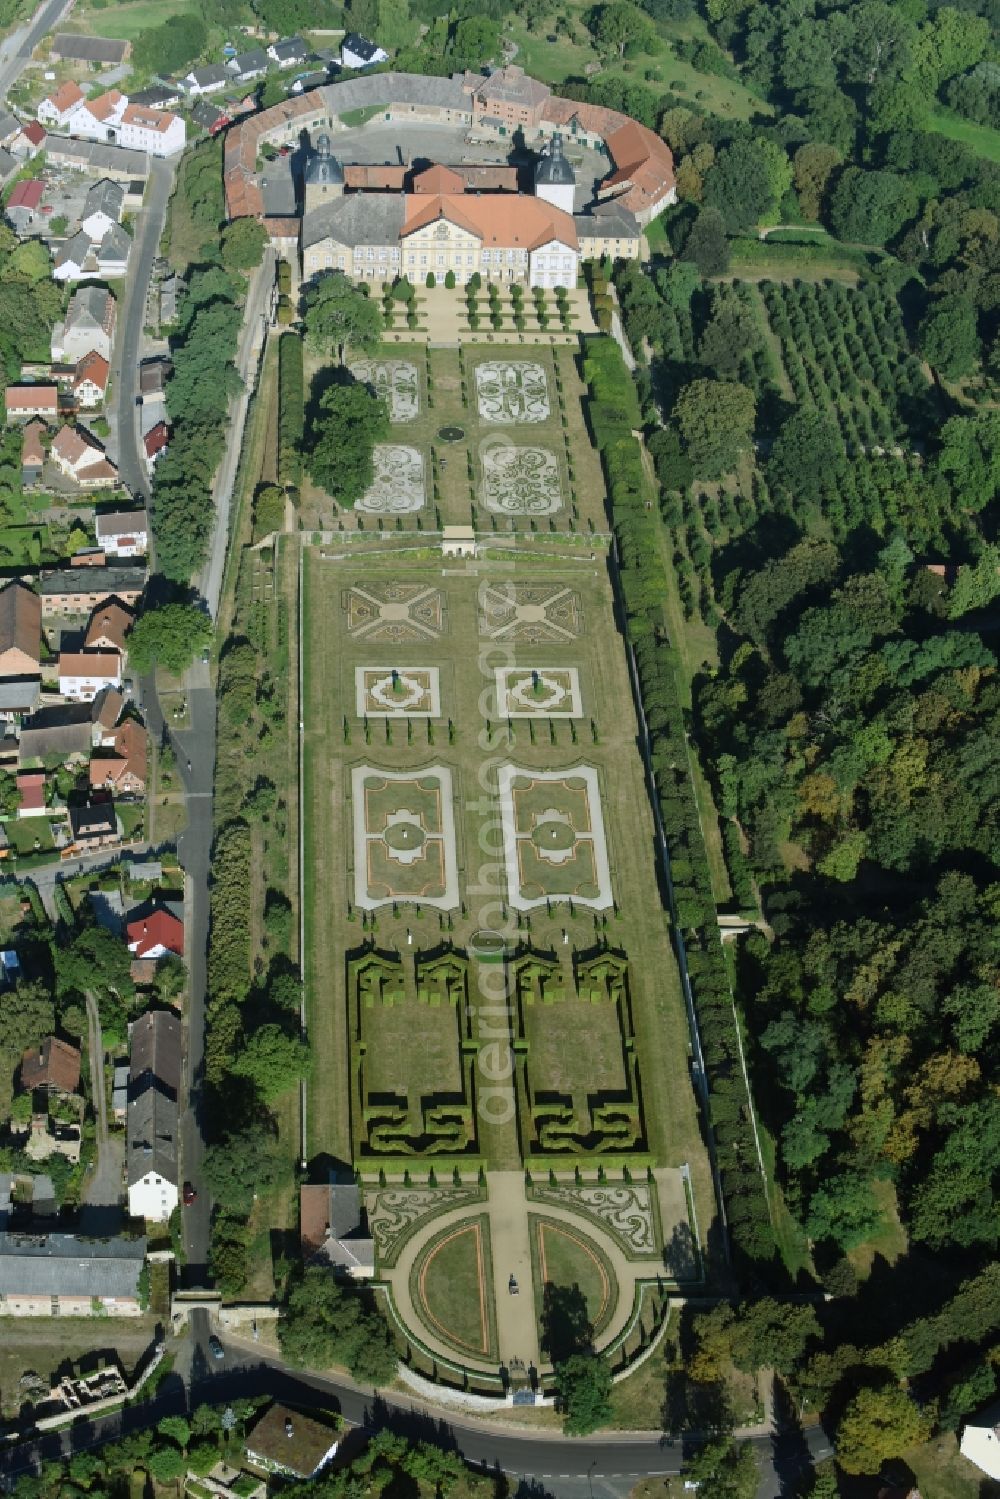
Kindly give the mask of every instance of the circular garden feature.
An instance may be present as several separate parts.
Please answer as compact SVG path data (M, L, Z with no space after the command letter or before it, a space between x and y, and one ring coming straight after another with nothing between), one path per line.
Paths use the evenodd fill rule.
M426 1325L459 1352L490 1360L497 1356L496 1322L493 1301L488 1219L486 1214L480 1214L444 1231L433 1239L415 1264L411 1278L411 1294L415 1308Z
M438 430L438 437L441 441L449 443L455 443L463 440L465 436L465 432L463 428L453 425L447 425Z
M547 851L558 852L567 852L573 848L577 840L575 830L565 822L555 819L538 822L531 832L531 840L534 846L543 853Z
M424 830L416 823L409 821L397 821L388 825L385 830L384 837L386 845L392 850L398 852L417 852L423 847L425 840Z

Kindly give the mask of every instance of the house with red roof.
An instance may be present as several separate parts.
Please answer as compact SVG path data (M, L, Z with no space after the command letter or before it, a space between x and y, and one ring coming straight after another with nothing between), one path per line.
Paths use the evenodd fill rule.
M162 420L154 425L144 436L143 441L148 472L152 473L156 463L161 454L166 450L169 442L169 430L166 423Z
M20 771L15 778L20 800L18 817L33 817L45 812L45 788L46 776L44 771Z
M44 191L44 183L36 179L17 182L7 201L5 216L15 232L22 236L34 225L39 216L39 211Z
M10 142L8 149L16 158L28 160L37 155L44 147L47 137L47 133L43 125L36 121L31 121L23 124Z
M72 380L72 388L78 405L84 408L93 408L103 403L107 390L110 372L109 362L98 351L90 351L77 363Z
M184 947L184 930L182 921L165 909L158 909L130 923L126 929L128 948L135 957L156 959L171 954L183 957Z
M37 119L44 127L64 128L71 117L85 102L84 92L75 82L66 81L40 101L36 111Z

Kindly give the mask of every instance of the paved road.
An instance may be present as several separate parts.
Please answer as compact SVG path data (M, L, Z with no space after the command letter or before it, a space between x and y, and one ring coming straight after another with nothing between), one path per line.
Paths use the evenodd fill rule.
M387 1426L460 1453L467 1461L525 1482L525 1492L552 1494L562 1499L622 1499L640 1478L679 1472L685 1444L656 1432L604 1435L572 1440L550 1431L529 1432L462 1417L452 1419L414 1399L398 1396L384 1397L344 1377L328 1378L288 1371L277 1360L226 1340L226 1357L221 1364L211 1358L206 1347L207 1315L200 1311L192 1314L193 1337L152 1403L89 1423L84 1420L59 1434L0 1453L0 1478L7 1478L47 1460L99 1444L185 1408L190 1390L191 1403L216 1402L263 1392L303 1408L338 1409L348 1422L366 1430ZM751 1439L763 1473L758 1499L790 1492L789 1481L816 1460L831 1455L827 1438L819 1427L781 1439L763 1435Z
M10 33L0 44L0 100L5 100L8 91L20 75L29 60L33 50L48 31L54 28L71 8L74 0L46 0L38 8L30 22Z
M130 260L130 272L123 285L118 308L118 327L112 359L110 417L112 436L109 447L123 481L134 494L148 496L150 488L141 441L138 406L138 372L148 287L163 228L177 162L176 158L153 159L143 207L138 219L136 238Z

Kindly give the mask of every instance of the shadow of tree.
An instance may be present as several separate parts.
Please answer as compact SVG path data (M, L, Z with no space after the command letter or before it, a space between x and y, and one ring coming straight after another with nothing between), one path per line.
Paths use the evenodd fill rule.
M563 1286L547 1281L544 1287L541 1321L541 1346L552 1362L557 1364L578 1353L591 1351L593 1343L593 1325L589 1316L586 1299L578 1284Z

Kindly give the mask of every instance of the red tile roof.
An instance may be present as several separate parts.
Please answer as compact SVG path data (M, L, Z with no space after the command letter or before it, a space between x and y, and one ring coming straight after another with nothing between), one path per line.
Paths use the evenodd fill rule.
M48 133L39 121L30 121L22 126L21 133L33 145L37 147L43 143Z
M82 357L76 366L73 383L74 388L88 380L96 386L102 393L106 391L110 370L109 362L96 351L92 350Z
M19 772L16 778L16 783L20 799L20 809L24 811L42 811L45 806L45 772Z
M21 1062L21 1086L26 1090L44 1087L53 1087L68 1093L75 1092L79 1084L81 1065L81 1053L75 1046L50 1035L39 1046L30 1048L24 1051Z
M512 199L501 195L473 196L436 195L430 196L413 194L406 197L406 216L400 233L402 238L443 217L481 239L485 248L519 246L530 251L555 239L576 249L578 241L572 216L541 200L528 196Z
M167 911L157 910L150 915L127 925L128 948L140 959L154 947L162 946L179 956L183 956L183 923Z
M39 205L44 192L44 183L36 179L17 182L7 202L7 208L25 207L34 211Z
M71 81L65 81L58 88L46 97L46 102L50 103L58 113L64 113L75 105L81 103L85 97L84 93L76 83Z
M169 431L165 422L160 421L145 434L143 441L147 457L151 458L168 446L169 436Z

